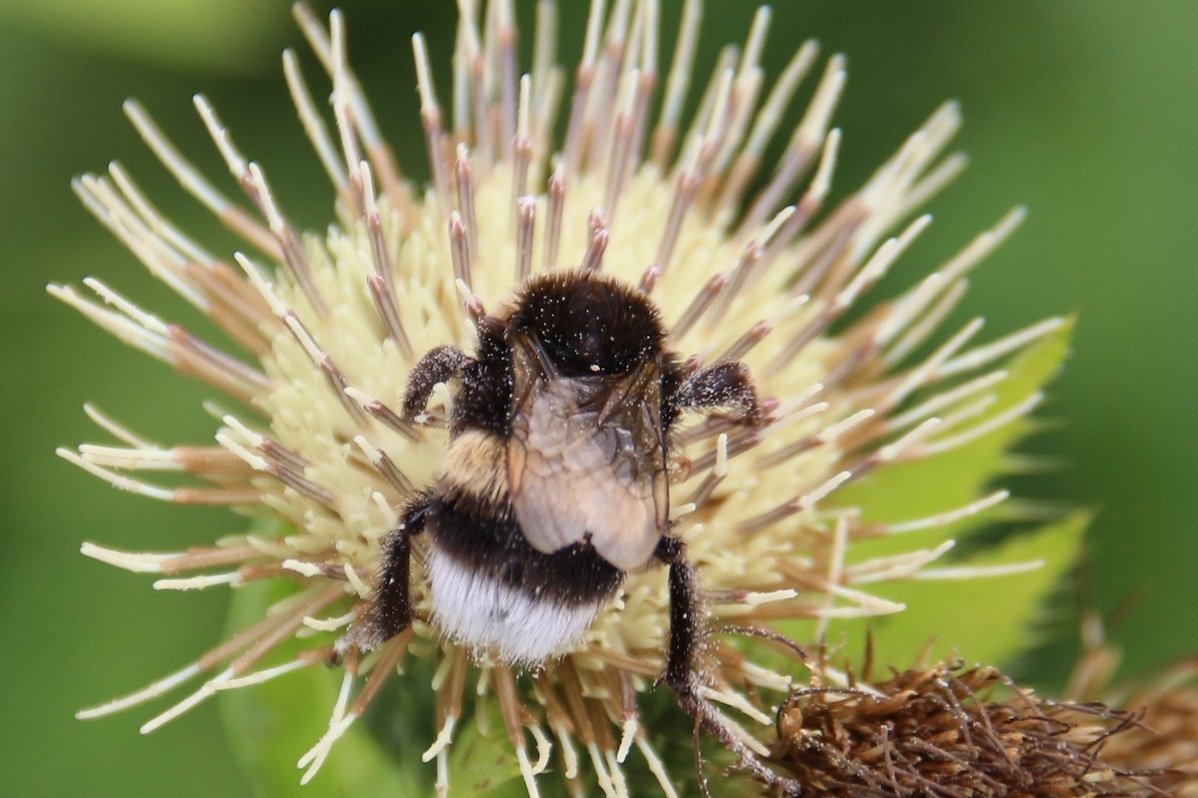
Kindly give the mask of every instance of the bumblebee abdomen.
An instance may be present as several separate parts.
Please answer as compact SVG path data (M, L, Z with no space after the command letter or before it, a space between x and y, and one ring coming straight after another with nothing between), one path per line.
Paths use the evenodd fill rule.
M579 641L603 604L603 600L578 603L564 603L530 591L512 587L501 577L483 570L473 569L434 547L430 553L428 563L435 622L443 634L477 653L492 652L502 661L528 667L537 667Z
M427 563L435 624L445 635L478 651L493 650L504 661L535 667L579 640L597 612L619 587L625 574L601 558L588 543L572 545L552 554L543 554L529 546L506 501L490 501L478 496L460 495L435 497L425 522L430 544Z

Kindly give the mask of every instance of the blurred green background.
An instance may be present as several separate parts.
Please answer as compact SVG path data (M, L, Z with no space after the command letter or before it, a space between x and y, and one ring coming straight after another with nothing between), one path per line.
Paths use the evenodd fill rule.
M0 718L0 795L241 795L249 791L220 732L217 707L206 706L146 739L136 735L145 710L84 724L73 719L74 710L134 688L182 664L221 634L226 597L221 594L153 594L149 581L84 559L76 552L81 538L129 548L172 549L239 529L239 520L221 511L173 508L118 493L54 457L53 448L100 437L80 411L86 399L159 441L208 441L213 427L198 405L211 393L122 347L46 296L43 284L97 275L166 317L194 321L72 198L68 179L119 158L166 212L218 251L234 245L156 165L119 112L126 95L142 98L177 144L214 178L225 175L190 105L192 91L211 97L245 152L262 161L293 219L320 229L329 217L331 195L294 118L276 57L284 46L299 46L318 97L326 91L283 2L111 0L51 0L35 4L0 2L0 241L5 282L0 301L3 538L0 560L0 638L4 647ZM1133 674L1198 649L1198 504L1196 336L1198 167L1197 4L1187 0L970 3L808 0L778 3L766 58L773 77L799 40L813 35L850 58L849 90L835 118L845 132L837 184L854 187L945 97L962 100L968 125L958 142L974 159L965 176L933 204L938 223L904 262L903 273L913 279L1016 203L1028 203L1032 216L1018 235L977 273L963 313L985 313L990 336L1060 311L1082 310L1073 357L1044 414L1060 422L1024 448L1054 458L1055 470L1017 480L1024 494L1072 500L1099 509L1083 579L1104 611L1139 597L1111 635L1126 647L1125 671ZM450 2L345 2L353 61L401 158L418 169L423 161L408 35L424 29L438 65L446 66L452 42ZM1020 666L1045 685L1061 680L1075 646L1068 598L1052 614L1056 640ZM706 76L718 46L748 30L751 3L709 2L699 71ZM580 42L583 8L565 1L565 41ZM679 16L678 2L664 2L663 23L669 31Z

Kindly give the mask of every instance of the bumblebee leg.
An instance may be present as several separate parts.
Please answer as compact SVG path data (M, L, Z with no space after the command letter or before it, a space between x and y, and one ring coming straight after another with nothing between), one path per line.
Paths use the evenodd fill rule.
M700 725L737 757L739 766L747 770L771 789L787 796L801 795L801 785L796 781L782 777L766 766L760 759L736 734L711 701L702 695L702 683L694 669L701 646L703 634L701 610L698 604L695 571L685 557L685 545L681 540L667 536L662 538L656 551L656 557L669 566L670 637L665 679L673 690L681 707Z
M747 366L737 361L723 361L702 369L688 376L679 386L672 399L676 411L724 407L739 409L747 422L755 425L762 422L764 413L759 403L756 391Z
M458 375L474 361L460 349L451 345L441 345L426 353L411 371L407 388L404 397L402 411L403 418L410 421L423 411L436 384L446 382Z
M411 625L410 579L411 537L423 531L425 518L432 501L432 494L425 494L407 507L399 525L386 536L383 543L383 563L369 610L350 630L337 647L341 652L352 647L364 652L373 650Z

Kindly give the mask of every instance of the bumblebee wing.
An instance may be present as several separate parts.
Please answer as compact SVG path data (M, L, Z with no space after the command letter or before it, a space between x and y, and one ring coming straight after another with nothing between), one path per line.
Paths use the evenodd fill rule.
M660 420L660 376L656 363L647 363L630 375L613 380L555 378L541 379L518 391L507 455L508 480L512 506L525 537L535 549L548 554L587 540L604 559L622 570L635 570L646 565L668 524L668 486L664 436ZM517 372L518 389L522 380Z

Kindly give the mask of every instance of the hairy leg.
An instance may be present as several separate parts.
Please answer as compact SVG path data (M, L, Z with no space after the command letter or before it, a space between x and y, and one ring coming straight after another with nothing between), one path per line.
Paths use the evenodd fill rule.
M758 400L756 390L748 369L743 363L734 361L723 361L698 370L684 379L671 399L675 409L679 412L690 410L717 408L730 408L739 410L747 423L758 425L764 421L765 412Z
M796 781L781 776L766 766L756 754L738 737L713 703L702 695L702 683L694 670L703 635L703 625L698 604L695 572L685 557L685 546L680 540L666 536L658 545L656 556L669 567L670 617L670 639L665 678L674 692L681 707L737 757L739 765L768 786L786 796L801 795L801 785Z
M410 574L411 552L411 538L423 531L425 516L431 503L431 494L424 494L407 506L399 525L387 535L383 542L383 562L368 612L352 626L348 633L337 645L338 654L354 648L364 652L373 650L409 627L411 623Z
M460 349L451 345L441 345L427 352L411 371L402 406L402 415L404 419L410 421L425 410L432 391L436 384L446 382L459 375L474 361Z

